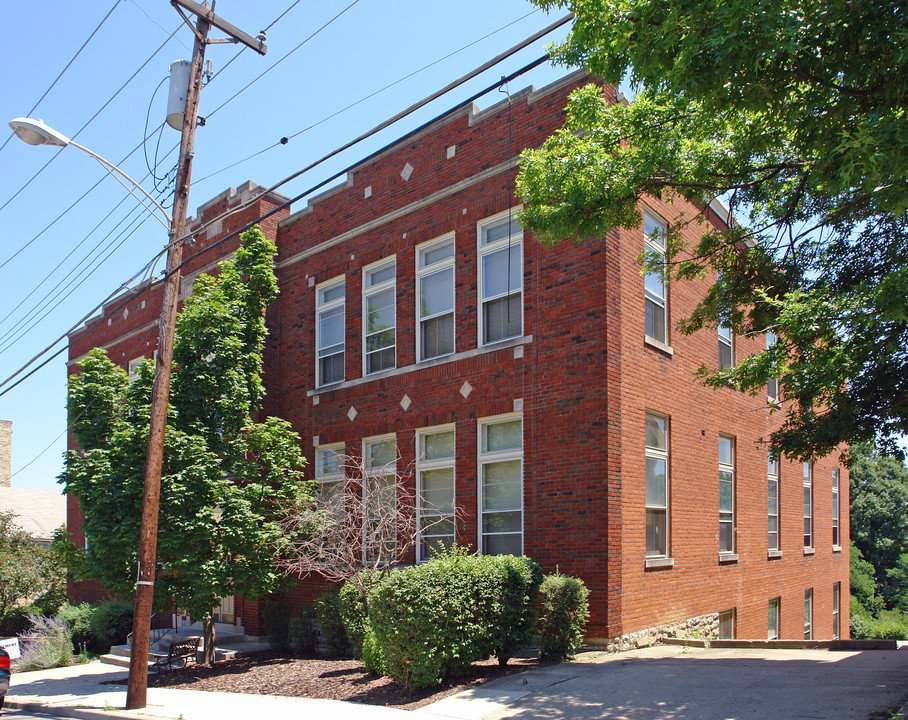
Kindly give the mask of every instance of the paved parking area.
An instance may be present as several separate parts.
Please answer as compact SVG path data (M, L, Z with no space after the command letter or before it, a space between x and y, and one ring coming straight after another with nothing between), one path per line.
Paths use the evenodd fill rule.
M908 650L840 652L823 650L699 649L665 646L612 655L588 652L572 663L503 679L472 692L477 696L451 698L424 708L431 715L492 720L504 718L534 719L687 720L866 720L882 708L899 707L908 699Z

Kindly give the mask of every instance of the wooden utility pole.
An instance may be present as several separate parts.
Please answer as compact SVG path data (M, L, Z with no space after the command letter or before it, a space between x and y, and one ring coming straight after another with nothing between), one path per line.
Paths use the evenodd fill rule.
M230 35L230 42L241 42L264 55L267 49L261 40L249 36L215 15L206 3L200 5L190 0L172 0L172 4L189 24L179 7L185 8L197 16L194 48L182 130L179 165L175 188L160 325L145 471L132 642L127 690L126 710L146 707L149 641L156 568L156 547L163 454L169 398L175 328L180 285L182 256L193 154L194 137L196 128L206 46L209 42L208 35L211 25Z

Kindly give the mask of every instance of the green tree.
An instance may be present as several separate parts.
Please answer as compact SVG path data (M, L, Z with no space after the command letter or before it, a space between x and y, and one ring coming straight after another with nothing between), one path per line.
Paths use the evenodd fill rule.
M719 371L702 369L706 382L761 394L769 378L779 377L787 408L785 422L771 437L774 450L804 459L830 453L844 441L881 439L893 450L897 434L908 432L908 209L908 53L908 13L902 0L855 3L844 0L737 0L716 6L685 0L532 0L542 8L568 7L577 15L569 38L552 50L556 62L585 66L611 84L628 77L641 90L632 104L609 104L595 85L578 90L570 101L565 126L540 148L525 152L517 189L526 201L521 223L544 241L581 240L640 225L639 200L645 195L687 199L702 210L713 197L725 199L736 221L726 230L677 210L668 220L668 274L675 279L722 276L693 313L680 324L684 333L727 322L739 333L772 331L780 340L771 350ZM680 238L686 224L700 239L689 247Z
M286 537L279 524L282 506L295 504L312 493L302 476L303 460L296 435L285 421L271 417L255 423L252 418L263 396L262 359L266 333L264 310L278 292L273 266L275 246L256 228L246 232L234 261L221 263L216 277L200 276L178 319L161 488L155 603L165 607L172 600L205 625L206 661L213 660L214 638L212 610L226 595L241 594L249 599L277 590L285 577L275 564ZM84 563L87 574L124 598L134 593L146 450L154 369L152 362L143 365L134 383L99 350L93 350L81 363L82 372L71 377L69 389L69 419L80 449L69 452L61 483L78 498L85 517L84 528L89 541Z
M908 600L902 557L908 550L908 469L899 459L881 454L871 443L853 445L850 450L850 501L851 535L854 545L873 568L876 584L887 606L893 608Z
M40 545L24 530L15 522L16 514L10 511L0 511L0 615L14 608L17 604L34 602L41 597L61 596L65 583L65 569L52 549Z

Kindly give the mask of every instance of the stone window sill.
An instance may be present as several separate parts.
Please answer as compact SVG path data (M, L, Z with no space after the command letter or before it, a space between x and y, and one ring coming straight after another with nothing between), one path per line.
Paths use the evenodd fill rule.
M777 559L782 558L783 554L782 550L768 550L767 555L767 559Z
M812 547L804 547L803 551L803 555L806 556L813 556L815 553L815 549Z
M718 560L719 564L737 563L739 558L738 553L719 553Z
M834 545L832 548L833 553L841 553L842 551L842 546L840 545Z
M671 356L673 355L673 348L669 345L647 335L644 335L644 343Z
M645 569L656 568L670 568L674 566L674 559L670 557L654 557L645 559Z

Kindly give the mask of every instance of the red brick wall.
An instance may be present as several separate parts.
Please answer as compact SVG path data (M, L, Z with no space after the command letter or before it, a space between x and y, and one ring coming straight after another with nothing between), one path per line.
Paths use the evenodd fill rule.
M362 439L395 432L401 468L414 462L416 430L449 423L456 428L457 542L478 545L477 421L522 409L524 550L548 571L557 569L583 577L591 591L590 637L609 637L700 614L736 608L739 637L765 637L768 599L781 596L781 637L803 637L803 590L814 587L814 637L830 638L832 582L842 582L841 634L848 634L847 475L840 478L843 551L832 553L830 522L832 457L816 463L814 486L815 553L805 556L801 536L801 466L783 464L780 477L782 558L766 559L766 450L755 443L775 426L762 401L727 389L712 391L695 382L697 367L716 363L717 341L714 329L686 338L670 330L671 355L643 343L643 280L636 259L643 247L642 230L620 232L598 241L545 248L525 234L523 245L523 339L485 348L478 343L477 223L517 206L513 191L517 155L522 147L539 145L561 121L567 92L582 80L576 77L538 94L522 93L476 116L465 110L451 115L358 166L341 185L310 201L309 208L265 228L278 234L280 297L268 312L265 413L284 416L301 435L304 453L312 459L315 444L345 443L346 453L359 454ZM452 233L455 240L455 355L440 362L416 363L416 245ZM647 409L670 416L670 569L645 569L644 416ZM394 255L397 263L397 371L363 379L362 267ZM320 390L315 383L315 297L318 284L341 275L345 281L345 382ZM737 562L718 563L718 433L734 435L737 447ZM73 358L98 341L110 343L140 321L138 311L125 318L98 322L71 340ZM686 282L669 288L670 325L690 312L707 285ZM302 581L289 598L292 604L309 604L325 586L312 579ZM262 602L242 601L237 610L251 633L263 632L257 614ZM197 244L201 248L264 209L254 206ZM693 206L646 200L653 211L669 218L680 208L693 217ZM736 358L760 350L764 338L737 339ZM199 214L206 220L225 208L230 198L217 198ZM125 347L145 336L110 345L127 360ZM195 269L234 244L197 259ZM696 240L697 225L690 225L687 240Z

